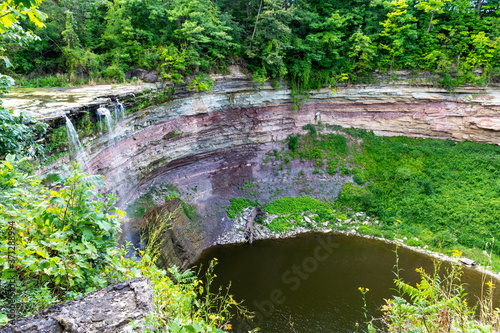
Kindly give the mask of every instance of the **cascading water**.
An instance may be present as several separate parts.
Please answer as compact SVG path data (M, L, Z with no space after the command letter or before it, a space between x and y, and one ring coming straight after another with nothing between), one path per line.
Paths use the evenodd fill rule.
M70 119L65 115L66 125L67 135L70 143L75 150L76 154L76 160L86 171L90 173L90 170L88 162L88 158L86 153L79 139L78 134L75 129Z
M119 120L125 117L125 107L117 98L116 101L114 112L115 124L118 123Z
M101 106L97 110L97 114L100 120L104 117L108 131L110 138L111 141L114 141L114 134L113 129L111 123L111 114L109 110L108 109Z

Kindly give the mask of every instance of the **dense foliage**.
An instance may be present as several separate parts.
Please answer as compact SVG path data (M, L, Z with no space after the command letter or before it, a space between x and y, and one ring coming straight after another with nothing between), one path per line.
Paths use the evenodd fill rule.
M305 196L296 198L284 197L260 204L244 198L232 199L228 211L230 217L236 216L245 207L259 205L268 213L277 216L266 226L274 232L282 232L298 226L313 228L320 223L329 228L346 231L355 230L361 233L390 238L405 239L406 244L414 246L427 246L435 250L450 253L454 249L459 249L480 261L484 258L482 251L491 240L500 237L498 204L500 197L498 177L500 173L500 146L465 142L454 142L450 140L420 139L401 137L379 137L370 132L320 124L304 126L306 133L289 136L282 149L270 152L264 160L264 164L277 165L279 170L286 173L291 160L296 159L314 166L313 174L336 177L340 175L346 177L338 199L327 203ZM354 223L357 213L366 213L371 219L376 218L377 223ZM304 213L314 222L306 223ZM348 219L353 222L347 224L337 223ZM500 248L494 247L494 254L500 254ZM493 265L499 268L497 258Z
M32 157L40 157L44 155L42 147L37 144L36 140L41 138L45 133L47 125L38 121L31 117L23 114L16 116L9 110L5 109L0 100L0 158L4 158L8 154L28 155ZM21 47L38 38L30 31L25 30L20 26L19 19L28 16L31 23L39 27L43 27L42 21L46 16L37 9L42 0L7 0L0 3L0 58L2 58L7 69L13 65L5 54L6 48L8 44L15 44ZM2 70L0 72L0 99L5 94L14 83L11 77L1 74Z
M176 0L167 1L105 0L80 1L76 0L46 0L40 7L48 16L43 29L28 21L22 24L33 31L41 39L26 48L20 48L15 42L8 46L6 53L13 61L12 73L33 78L41 76L58 74L59 80L47 81L42 84L66 84L70 75L74 81L78 77L113 79L121 81L128 70L138 67L159 71L165 79L175 82L186 81L187 76L200 89L209 89L206 73L221 72L231 63L246 64L257 81L288 78L291 82L298 101L311 89L326 84L334 86L339 82L369 80L374 70L410 69L442 74L433 80L449 88L466 82L485 83L500 80L500 0L369 0L320 1L314 0L250 0L246 1Z
M369 182L364 186L356 186L352 184L344 187L339 199L339 204L344 204L377 217L387 226L396 227L397 219L404 222L397 226L402 234L410 238L417 237L436 248L448 248L457 244L470 248L483 248L493 237L498 238L498 202L500 195L498 188L498 174L500 170L500 150L498 146L483 144L426 139L413 139L401 137L385 138L362 132L354 133L363 138L359 153L353 152L354 180L360 183ZM414 245L422 245L418 240ZM495 249L495 253L500 253L500 249Z
M494 293L495 285L492 277L483 276L483 281L484 288L478 298L475 307L468 303L476 301L469 299L464 286L461 282L462 271L458 264L451 264L451 268L446 270L446 274L439 274L440 265L436 263L433 272L426 272L422 267L415 269L420 276L420 282L413 286L403 281L396 266L395 290L397 295L387 300L381 309L383 313L382 318L373 318L367 322L367 331L371 333L378 332L473 332L482 333L498 331L500 323L500 310L494 306ZM359 289L365 302L365 309L368 289L360 287ZM454 251L453 255L457 257L461 255L461 251Z
M47 128L47 124L40 122L28 115L22 114L18 116L15 116L12 111L3 108L0 101L0 131L2 134L0 137L0 158L4 157L8 154L16 154L35 157L41 157L45 155L43 146L35 142L45 134Z
M8 155L7 160L0 164L0 227L1 233L0 254L2 258L6 258L8 249L7 236L8 222L14 221L14 228L18 277L29 296L27 301L19 302L25 306L33 306L33 298L41 297L45 294L50 295L49 300L64 300L103 286L117 278L117 270L120 266L113 257L116 238L120 223L117 216L122 213L113 206L113 197L100 197L99 201L93 188L100 177L84 175L71 170L66 178L53 177L54 182L49 186L43 185L39 178L27 175L17 169L19 164L12 155ZM21 308L22 312L32 312L35 308ZM9 270L3 270L4 278L8 278Z
M0 162L0 253L2 272L0 279L0 288L5 288L6 281L15 277L16 289L14 294L0 295L0 324L4 324L8 319L6 315L10 304L14 302L17 312L23 316L37 312L51 304L72 299L117 281L139 276L148 276L152 281L154 297L154 311L146 321L157 331L170 332L221 332L227 328L235 307L241 309L239 303L235 302L227 290L211 291L210 286L215 276L211 273L216 262L212 262L203 280L197 278L191 270L180 272L174 265L169 274L155 265L157 254L155 246L164 229L154 231L146 248L134 260L127 256L128 249L118 247L117 237L124 214L114 206L114 197L98 194L95 187L100 184L102 176L93 176L81 173L76 167L65 171L63 175L51 175L43 180L36 176L31 176L19 170L23 161L16 161L13 155L8 155L6 160ZM6 259L9 249L9 222L13 224L15 241L14 248L15 267L10 267ZM160 225L167 226L170 222L166 220Z

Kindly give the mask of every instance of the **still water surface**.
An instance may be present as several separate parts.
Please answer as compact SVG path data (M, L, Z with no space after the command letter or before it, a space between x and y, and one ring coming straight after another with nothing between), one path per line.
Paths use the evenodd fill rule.
M384 298L390 298L394 293L394 266L396 262L395 245L354 236L334 235L319 233L312 233L289 239L257 241L251 245L243 244L215 247L206 251L196 265L203 264L204 268L213 257L218 259L215 284L225 286L231 282L231 292L237 300L245 300L244 304L252 311L257 312L253 324L239 320L233 321L233 332L245 332L254 327L260 327L262 332L292 332L288 321L293 322L294 329L298 332L351 332L356 330L356 323L363 323L362 299L358 287L369 288L367 299L368 317L381 317L380 307L384 302ZM425 255L399 247L398 253L401 275L405 281L415 283L419 276L414 270L422 266L429 272L433 271L433 260ZM465 268L462 281L468 284L466 288L472 299L476 295L480 295L481 281L481 273Z

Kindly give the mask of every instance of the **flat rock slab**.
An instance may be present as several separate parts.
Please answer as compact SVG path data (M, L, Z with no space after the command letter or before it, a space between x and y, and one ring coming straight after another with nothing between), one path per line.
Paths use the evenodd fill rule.
M476 264L476 262L475 261L471 259L465 258L461 257L463 258L459 258L459 261L466 265L471 266L475 266Z
M153 311L153 296L151 284L148 278L140 277L111 285L103 289L96 291L76 300L51 306L42 312L24 319L13 322L0 328L0 333L15 333L19 332L26 333L36 332L45 333L81 333L108 332L112 333L125 332L144 332L143 317ZM134 328L128 324L134 321Z
M58 114L63 115L67 110L84 107L90 104L103 103L109 102L109 96L115 96L117 97L139 93L147 89L155 89L158 87L154 84L142 84L138 85L106 85L75 87L53 88L15 88L2 99L4 107L8 109L12 109L17 116L22 112L30 115L38 119L42 118L53 117Z

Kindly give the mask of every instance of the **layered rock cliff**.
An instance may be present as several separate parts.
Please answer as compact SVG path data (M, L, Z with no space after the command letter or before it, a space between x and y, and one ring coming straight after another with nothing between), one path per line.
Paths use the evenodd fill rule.
M131 113L115 127L114 137L104 136L87 141L86 149L91 158L90 167L92 171L106 176L105 191L116 193L124 207L155 184L175 184L195 206L200 216L196 228L201 228L202 235L193 251L197 253L216 242L228 227L220 207L224 206L229 198L240 195L244 181L269 187L268 198L272 197L272 189L279 189L281 194L295 195L299 193L308 193L318 196L336 197L344 179L339 176L306 177L313 173L313 165L297 165L286 172L263 163L268 153L281 147L278 143L292 133L302 132L302 125L319 122L374 131L378 135L392 136L397 135L482 142L500 144L500 87L463 87L453 93L427 86L411 86L407 83L341 87L334 93L330 88L311 92L309 100L294 113L290 90L284 89L276 90L269 85L259 87L244 75L216 78L213 91L198 93L179 87L170 102ZM296 179L300 170L305 171L306 180L297 186ZM65 163L64 159L56 163Z

